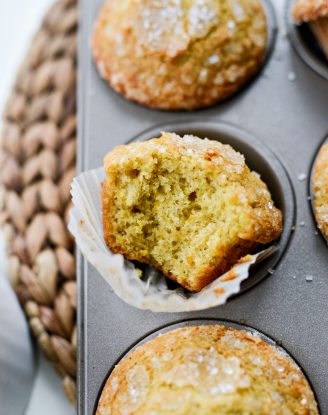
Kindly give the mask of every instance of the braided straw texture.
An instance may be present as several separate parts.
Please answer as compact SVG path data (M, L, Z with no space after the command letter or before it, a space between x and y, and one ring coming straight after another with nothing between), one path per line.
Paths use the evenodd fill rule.
M5 109L1 142L1 222L7 245L10 280L26 312L32 331L45 355L63 378L65 392L71 402L75 403L76 353L76 292L74 243L67 229L68 214L70 207L70 183L75 174L76 154L76 75L77 7L76 0L57 0L46 15L40 28L33 40L27 55L20 69Z

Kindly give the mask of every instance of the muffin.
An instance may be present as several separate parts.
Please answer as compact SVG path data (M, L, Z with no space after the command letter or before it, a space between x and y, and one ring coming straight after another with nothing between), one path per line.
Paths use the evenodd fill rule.
M313 180L312 184L313 188L313 195L314 199L313 201L315 212L316 220L319 228L327 240L328 238L328 142L321 149L317 157L314 168Z
M109 377L101 394L96 415L120 415L124 414L135 415L223 415L228 414L261 415L319 415L318 409L312 390L302 373L292 360L280 350L247 331L234 329L219 325L187 327L169 332L155 338L136 348L116 366Z
M267 23L264 9L260 0L127 0L121 1L107 0L101 9L95 25L92 42L94 58L100 74L117 92L134 101L157 109L188 110L211 105L231 95L247 82L259 69L264 60L267 41Z
M298 0L294 5L292 11L293 17L296 22L308 22L322 49L327 59L328 59L328 0Z
M162 133L161 138L119 146L105 156L104 165L106 175L102 192L104 237L109 248L115 253L121 253L128 259L148 264L161 271L167 277L177 282L188 290L196 292L230 269L241 257L254 251L258 244L267 244L279 237L282 229L282 213L274 205L267 187L256 173L251 171L246 165L244 157L231 147L212 140L204 139L188 135L181 137L173 133Z

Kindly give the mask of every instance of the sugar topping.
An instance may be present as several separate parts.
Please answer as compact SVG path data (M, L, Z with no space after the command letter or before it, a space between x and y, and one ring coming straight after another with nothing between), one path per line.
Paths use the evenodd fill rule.
M241 5L237 0L230 0L230 4L232 9L233 14L237 21L242 21L246 16L244 9Z
M218 10L218 2L214 0L195 0L194 4L190 7L188 15L188 33L192 38L202 37L206 36L210 29L215 25L219 23Z
M251 380L242 367L240 359L234 356L226 357L219 353L213 346L208 349L202 349L198 350L192 349L185 349L181 351L182 358L179 364L174 365L171 369L164 371L160 374L160 382L171 385L175 387L182 388L190 386L197 388L205 395L212 395L231 393L235 392L239 389L243 389L250 386Z
M227 28L231 30L232 30L236 27L236 23L232 20L229 20L227 23Z
M138 43L146 46L149 50L154 52L163 51L167 52L169 56L173 57L186 48L189 42L189 38L185 32L183 25L183 11L180 0L154 0L152 1L142 2L138 3L139 7L138 11L140 18L140 22L136 21ZM138 27L139 23L142 27Z
M118 376L117 378L116 376L111 379L111 393L115 393L117 391L119 384Z
M99 406L98 409L99 414L102 415L111 415L112 412L110 407L108 406Z
M220 62L220 58L218 54L214 54L212 55L208 58L207 62L209 65L213 65L218 63Z
M173 57L177 56L180 52L186 49L193 38L200 38L206 36L213 26L219 23L218 10L218 5L216 0L195 0L189 9L183 8L181 0L152 0L154 1L138 2L138 12L140 19L136 19L135 23L137 28L137 44L146 46L148 50L155 52L164 52ZM185 16L187 20L186 29L184 26L184 20Z
M208 70L204 68L202 69L201 70L199 74L199 81L201 82L205 82L207 79L208 74Z
M237 338L236 337L233 332L228 331L221 339L221 343L225 345L230 348L240 349L244 349L246 347L246 343L242 341Z
M149 382L149 375L147 370L144 366L140 365L136 365L129 370L126 374L127 387L126 392L119 395L120 405L122 415L127 415L136 410L145 402L147 395L148 388Z
M222 74L222 73L219 72L215 77L214 80L214 84L217 85L222 85L224 82L224 78Z
M244 156L234 150L231 146L223 144L217 141L206 139L208 138L200 139L192 135L185 135L181 137L173 133L161 133L166 136L166 140L169 140L180 148L183 153L192 154L188 149L192 148L193 153L203 155L204 159L218 165L228 161L228 166L225 166L226 170L232 173L241 173L245 167L245 161Z

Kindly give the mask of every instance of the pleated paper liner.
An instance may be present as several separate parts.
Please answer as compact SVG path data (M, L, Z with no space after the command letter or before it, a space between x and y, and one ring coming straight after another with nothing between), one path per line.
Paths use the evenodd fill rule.
M103 167L80 174L73 182L71 190L74 207L71 212L69 229L75 238L77 245L86 259L90 262L110 285L114 292L125 302L140 309L147 309L157 312L183 312L201 310L224 304L229 297L240 292L241 283L249 277L251 266L262 261L272 254L277 250L278 246L274 245L254 255L247 255L234 265L230 271L221 276L197 293L190 293L182 288L172 289L168 288L168 281L163 274L151 268L140 278L133 263L124 259L123 255L111 253L104 240L102 219L101 196L101 183L105 177Z

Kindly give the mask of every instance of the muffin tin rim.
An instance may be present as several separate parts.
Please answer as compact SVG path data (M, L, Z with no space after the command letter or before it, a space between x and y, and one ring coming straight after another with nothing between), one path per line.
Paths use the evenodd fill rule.
M279 31L277 19L276 12L271 0L259 0L263 5L267 22L267 43L265 52L264 59L261 66L253 79L257 77L262 71L268 63L274 51L276 44L276 40L278 31Z
M181 328L193 326L219 325L237 330L243 330L259 337L268 344L273 347L294 363L308 383L318 407L319 414L321 414L320 406L317 395L310 378L304 368L294 356L283 346L279 340L275 340L274 338L260 330L243 322L237 322L229 319L211 318L201 317L203 318L198 318L180 319L174 322L168 323L148 332L135 341L126 349L122 352L110 367L101 384L94 405L93 415L95 415L98 407L99 400L106 383L115 367L117 365L139 347L161 335Z
M191 121L186 119L174 120L158 124L147 129L141 132L128 141L127 144L134 142L146 140L155 137L166 127L170 132L174 132L178 134L185 134L189 128L192 135L195 129L213 130L219 136L218 129L226 130L222 134L229 134L250 148L266 162L271 168L276 179L279 183L284 204L283 215L283 226L282 233L278 240L271 243L271 245L277 242L278 246L278 251L274 253L266 260L256 265L255 270L241 285L240 291L228 298L228 302L254 288L275 271L287 252L293 237L293 228L296 224L297 206L295 191L290 175L284 163L267 144L262 142L250 132L230 122L216 120L209 117L201 117ZM265 269L262 265L272 261L273 264ZM271 194L270 185L264 181L268 186ZM261 171L254 169L259 173ZM224 143L230 144L229 141ZM232 144L233 148L238 151Z
M314 72L326 80L328 80L328 61L326 65L316 57L316 55L307 48L298 32L297 25L293 20L291 13L291 8L295 1L296 0L287 0L286 4L285 15L285 21L287 28L288 36L293 49L303 62Z

